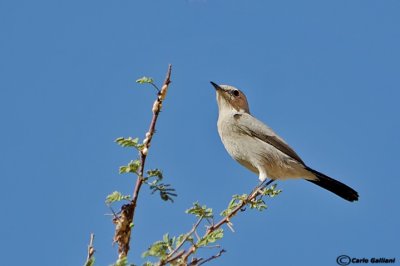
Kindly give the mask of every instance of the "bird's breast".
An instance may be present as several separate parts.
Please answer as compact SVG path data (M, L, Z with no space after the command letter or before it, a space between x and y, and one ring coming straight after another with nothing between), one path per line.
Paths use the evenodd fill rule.
M218 120L218 131L222 142L225 148L232 158L250 170L257 173L259 171L256 169L254 160L262 154L257 151L261 148L259 144L256 140L245 134L243 132L239 127L237 123L237 119L233 115L228 117L220 117Z

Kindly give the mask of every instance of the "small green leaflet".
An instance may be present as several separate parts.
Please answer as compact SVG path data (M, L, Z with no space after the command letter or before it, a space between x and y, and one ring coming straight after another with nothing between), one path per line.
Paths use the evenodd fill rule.
M149 83L153 83L154 81L151 77L147 77L143 76L143 77L136 80L137 83L142 84Z

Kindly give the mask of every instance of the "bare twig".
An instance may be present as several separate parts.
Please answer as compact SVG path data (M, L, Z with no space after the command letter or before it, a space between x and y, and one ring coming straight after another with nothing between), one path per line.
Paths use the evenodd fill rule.
M224 253L227 251L223 249L221 250L217 253L217 254L210 257L204 260L197 264L197 266L199 266L203 264L219 257Z
M118 243L118 247L119 259L126 257L130 248L130 237L132 228L134 224L133 221L136 207L140 190L144 182L144 172L146 159L152 138L155 132L156 123L171 80L170 81L172 66L169 65L163 85L159 91L158 90L157 98L154 103L152 110L153 114L149 129L143 142L143 147L140 151L140 165L138 170L138 174L131 202L122 206L121 211L118 217L113 219L116 227L114 238L114 242Z
M87 252L87 256L86 261L84 265L86 266L90 266L93 265L93 261L94 259L93 254L94 256L95 250L93 245L94 239L94 235L92 232L90 235L90 239Z
M202 248L207 248L212 249L217 248L221 248L221 246L219 245L208 245L210 246L205 246Z

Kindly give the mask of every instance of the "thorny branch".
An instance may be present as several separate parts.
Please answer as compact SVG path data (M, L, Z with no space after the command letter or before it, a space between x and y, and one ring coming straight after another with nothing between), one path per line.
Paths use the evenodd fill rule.
M130 237L133 224L134 216L139 194L141 188L144 182L144 169L149 147L155 132L156 123L160 112L162 108L162 104L165 98L171 79L170 81L172 66L169 65L163 85L158 93L152 109L153 114L149 129L143 141L143 147L140 151L140 165L138 171L138 175L133 193L132 199L129 203L122 206L119 216L116 216L113 221L116 225L114 238L114 242L118 243L118 247L119 259L122 259L126 257L130 248Z
M195 233L196 230L202 221L203 219L201 216L193 226L191 230L187 233L179 245L172 251L168 255L165 260L161 261L160 260L159 266L167 265L169 263L179 258L184 254L184 250L178 252L179 250L185 243L192 234Z
M225 224L230 225L230 219L233 217L249 203L257 199L258 196L263 197L263 189L269 185L275 180L269 180L266 184L262 183L255 187L255 189L248 195L246 199L242 201L227 215L218 222L216 224L212 224L207 230L203 237L204 239L213 232L218 229ZM188 259L191 255L195 253L198 248L195 244L192 244L187 250L179 251L176 256L172 256L172 253L176 253L182 245L178 247L167 257L168 259L164 262L160 262L159 266L179 260L182 265L199 265L203 264L213 259L220 257L225 251L223 248L218 254L211 257L205 260L193 258L192 261L188 264ZM198 226L197 223L188 234L192 234Z
M165 261L160 263L160 266L164 265L170 262L175 260L183 254L180 254L180 256L177 256L173 257L175 253L179 250L188 239L196 230L200 224L203 219L204 218L199 218L198 220L189 232L186 234L184 238L178 246L168 255L166 260Z
M236 215L236 213L240 210L250 202L257 198L258 196L262 195L262 188L267 186L271 184L274 180L270 179L265 185L261 183L261 184L256 187L249 195L246 199L247 200L242 201L235 209L233 209L231 213L222 219L216 224L209 227L206 233L206 235L207 235L219 228L224 224L229 224L230 222L230 218L231 218Z

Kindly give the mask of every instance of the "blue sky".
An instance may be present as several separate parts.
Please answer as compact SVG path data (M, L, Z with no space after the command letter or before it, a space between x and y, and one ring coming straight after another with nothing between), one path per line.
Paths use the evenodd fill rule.
M233 161L223 148L216 130L217 109L214 91L208 81L236 86L246 92L253 115L267 123L291 145L308 165L346 183L359 191L360 202L349 203L309 183L301 180L278 182L284 193L269 201L269 209L262 213L247 211L234 219L235 234L228 230L221 244L228 252L210 265L335 265L336 257L343 254L353 257L395 257L400 261L399 244L399 166L400 132L400 2L395 0L273 1L182 0L178 1L92 1L17 0L0 2L0 62L1 174L0 199L3 204L0 225L1 264L60 265L82 265L86 255L86 247L91 231L96 234L95 242L97 265L109 265L116 259L116 247L112 247L113 226L104 202L106 195L115 190L132 193L134 177L118 175L118 167L137 156L134 152L119 147L112 141L119 136L143 137L151 118L151 107L155 94L152 88L135 84L137 78L147 74L161 84L169 63L173 64L172 83L157 128L147 163L148 168L162 168L167 182L173 184L179 195L174 204L162 202L145 188L140 195L130 261L138 264L142 262L140 255L151 243L161 238L164 233L177 234L188 231L195 220L183 212L195 201L206 204L219 213L234 194L247 193L258 182L257 177Z

